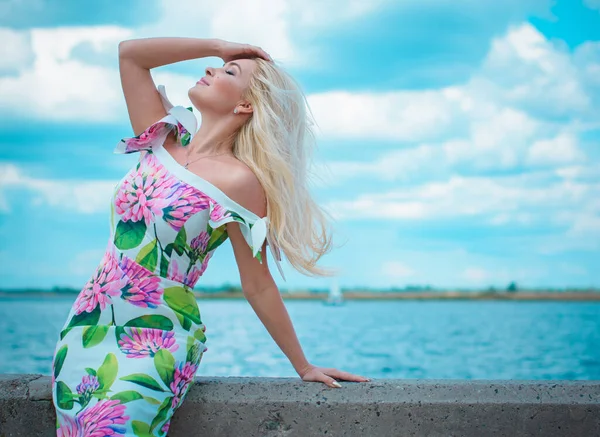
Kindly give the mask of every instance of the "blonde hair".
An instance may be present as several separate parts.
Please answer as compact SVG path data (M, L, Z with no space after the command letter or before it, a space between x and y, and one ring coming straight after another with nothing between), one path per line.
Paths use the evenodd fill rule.
M334 276L339 270L324 269L316 265L317 261L332 249L332 239L328 232L328 218L333 220L330 214L319 206L309 194L310 177L318 177L311 168L316 141L313 129L315 123L306 98L298 82L281 68L260 58L255 58L256 66L249 85L241 97L253 105L253 114L238 131L233 143L233 154L255 173L266 194L270 236L296 270L308 276Z

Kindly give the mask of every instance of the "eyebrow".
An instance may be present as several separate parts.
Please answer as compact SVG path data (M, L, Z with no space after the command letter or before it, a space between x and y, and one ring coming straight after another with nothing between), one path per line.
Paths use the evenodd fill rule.
M231 61L230 64L233 65L237 66L239 69L241 74L242 70L241 67L238 63ZM224 66L228 63L226 63L222 66Z

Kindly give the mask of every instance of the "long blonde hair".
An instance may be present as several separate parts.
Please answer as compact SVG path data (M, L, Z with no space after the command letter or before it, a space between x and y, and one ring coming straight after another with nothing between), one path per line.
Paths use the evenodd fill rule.
M241 97L253 105L253 114L238 131L233 143L233 154L255 173L265 191L267 201L268 231L295 270L309 276L334 276L339 270L324 269L316 265L317 261L332 249L332 238L328 231L328 219L333 220L332 216L314 201L309 191L310 178L315 175L311 167L316 143L313 128L315 123L306 98L298 82L280 67L256 57L256 67L248 87Z

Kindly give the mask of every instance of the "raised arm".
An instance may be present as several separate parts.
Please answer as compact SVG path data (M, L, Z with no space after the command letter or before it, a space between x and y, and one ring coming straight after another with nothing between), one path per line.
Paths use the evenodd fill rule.
M150 38L126 40L119 43L119 67L122 87L132 127L135 136L139 135L153 123L167 115L154 82L150 73L150 69L160 66L186 60L211 56L219 56L220 47L223 41L218 39L208 39L173 37Z

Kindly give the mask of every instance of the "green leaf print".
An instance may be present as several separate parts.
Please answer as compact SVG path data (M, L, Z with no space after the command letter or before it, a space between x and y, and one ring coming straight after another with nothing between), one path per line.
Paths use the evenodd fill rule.
M70 328L66 328L60 332L60 340L63 340L64 338L72 328L73 327L68 327Z
M154 364L158 374L168 388L173 381L174 377L175 360L172 354L168 350L164 348L155 353L154 360Z
M225 241L228 237L225 226L224 224L221 228L217 228L219 229L213 231L208 242L206 251L207 253L213 250Z
M176 317L177 317L181 324L182 328L186 330L187 331L189 331L191 327L191 322L189 318L183 315L176 312L175 313Z
M73 398L74 396L67 384L62 381L58 381L56 390L57 401L59 408L66 410L70 410L73 408L74 402Z
M140 373L136 373L119 378L120 380L127 381L140 385L144 387L155 391L164 392L166 391L160 385L155 379L150 376L146 374Z
M193 362L195 361L194 356L194 346L196 343L195 338L191 336L188 336L187 340L186 351L187 349L186 360L188 362Z
M201 342L204 343L206 342L206 337L202 329L200 328L198 328L194 333L194 337Z
M168 306L174 311L188 318L192 321L198 324L202 323L200 317L199 309L194 296L192 292L183 287L176 286L174 287L169 287L164 289L164 299Z
M181 141L181 142L183 146L187 146L190 142L191 140L191 136L189 132L187 132L182 136Z
M153 433L150 430L150 425L141 421L133 420L132 423L132 428L135 436L140 437L155 437Z
M88 374L93 376L97 376L96 370L92 368L86 367L85 370Z
M99 383L99 389L107 391L111 386L114 382L116 378L118 369L118 362L116 356L112 353L108 353L105 358L103 364L99 367L97 372L97 376Z
M144 396L138 392L133 390L126 390L128 391L124 391L117 393L110 397L111 400L118 400L123 404L132 401L142 399L144 398Z
M149 403L153 405L159 405L161 402L157 399L153 398L149 396L146 396L142 395L145 400Z
M136 262L146 268L151 272L155 271L158 260L158 254L157 239L155 239L149 243L141 249L136 257Z
M116 326L115 329L115 335L117 343L118 345L118 343L121 339L122 334L125 334L125 331L123 327L121 326Z
M64 363L68 350L68 345L65 344L60 348L56 354L55 358L54 367L54 376L55 380L58 377Z
M124 222L120 220L115 231L114 243L117 248L124 250L135 248L141 243L146 232L146 225L144 221L132 222L134 221L128 221Z
M98 325L96 326L87 326L83 329L82 338L82 344L84 348L89 348L94 346L102 342L109 330L109 325Z
M169 331L173 330L173 322L168 318L164 316L160 315L144 315L130 320L126 322L124 326L131 327L152 328L156 329L160 329Z
M67 333L75 326L90 326L97 325L98 321L100 317L101 310L99 306L96 306L93 311L89 313L85 311L79 314L72 317L67 328L61 332L61 341Z
M178 255L181 256L184 252L187 245L187 237L186 233L185 228L183 225L177 235L173 244L173 247Z
M150 432L153 432L156 427L160 424L166 421L168 413L171 407L173 396L168 396L170 397L165 398L159 409L157 414L152 421L150 428Z
M169 261L167 257L165 257L164 253L161 254L160 267L160 276L165 277L167 277L168 269L169 265Z
M164 253L165 253L170 257L172 256L173 244L174 243L170 243L166 245L164 249Z

